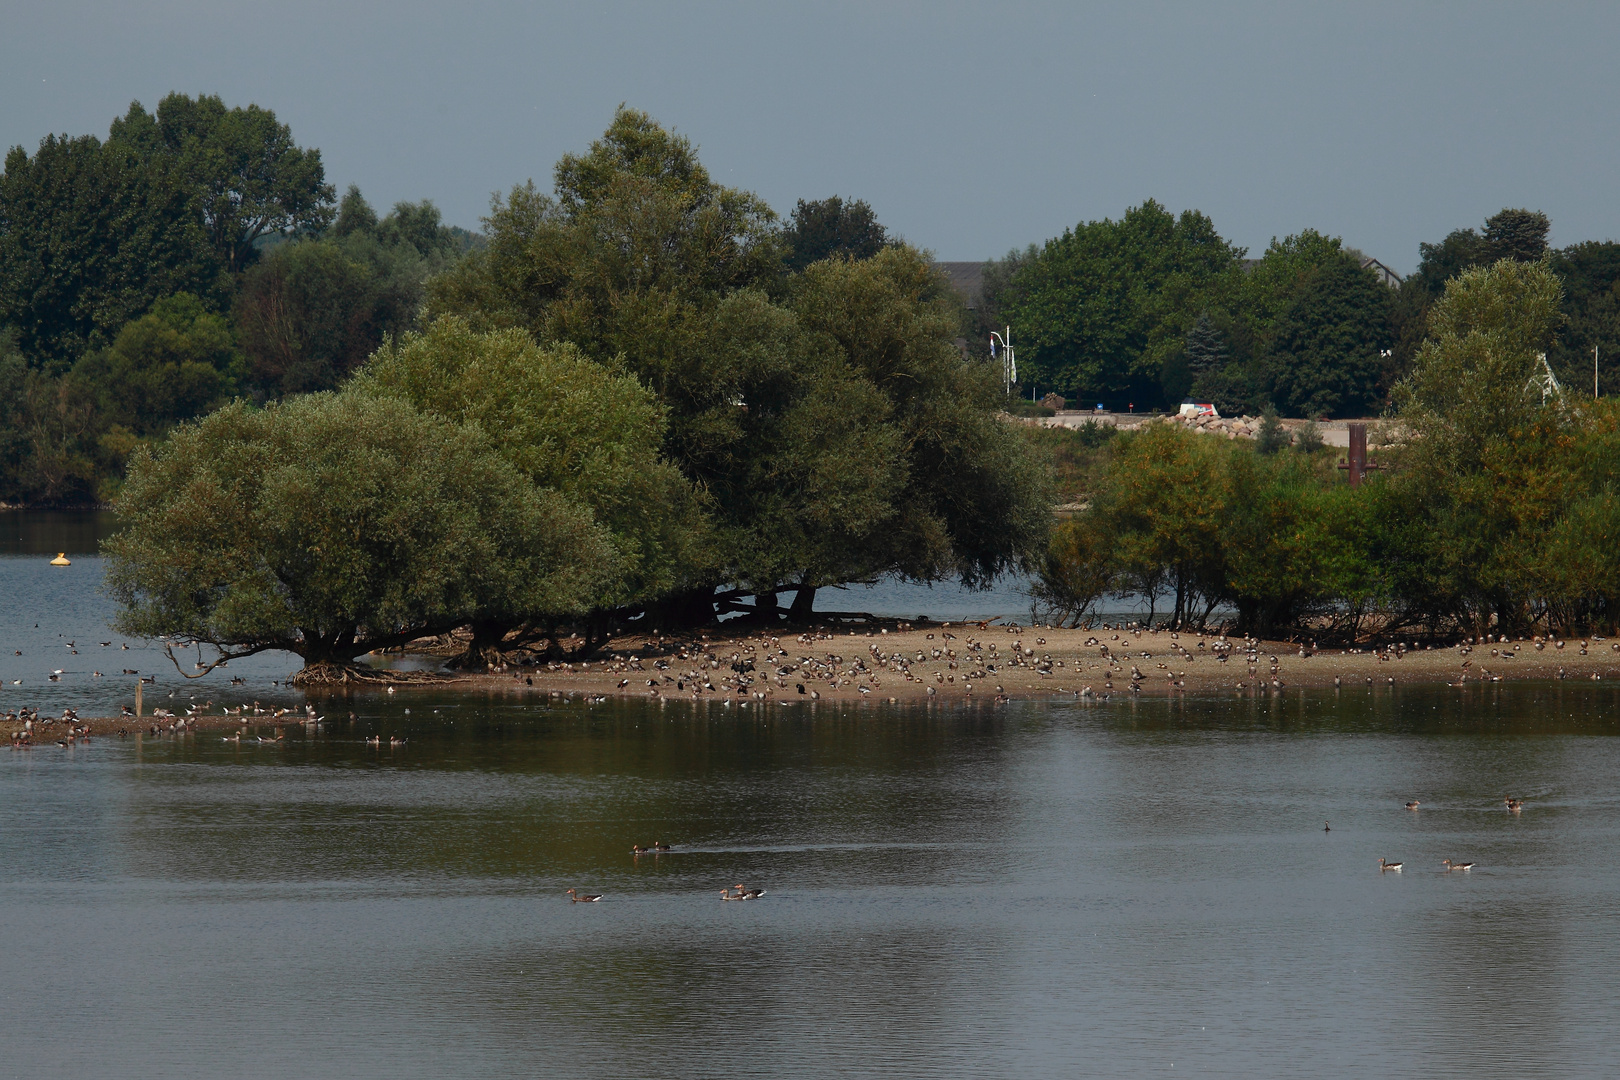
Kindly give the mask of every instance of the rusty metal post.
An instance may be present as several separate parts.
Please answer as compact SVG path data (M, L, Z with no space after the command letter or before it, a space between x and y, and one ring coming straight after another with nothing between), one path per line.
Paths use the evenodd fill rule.
M1366 425L1361 423L1350 423L1348 427L1348 479L1351 487L1359 487L1363 479L1367 462L1367 438Z

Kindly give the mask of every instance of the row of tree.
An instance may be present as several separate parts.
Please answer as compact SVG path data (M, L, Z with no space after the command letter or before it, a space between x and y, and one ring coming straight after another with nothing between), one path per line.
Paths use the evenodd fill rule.
M1038 589L1043 603L1060 617L1082 622L1103 595L1163 597L1170 619L1200 625L1218 608L1235 608L1240 629L1259 634L1293 631L1351 636L1370 627L1431 633L1613 630L1620 621L1620 410L1612 400L1572 394L1543 396L1540 356L1552 349L1565 303L1558 278L1545 263L1502 260L1453 277L1429 313L1429 330L1394 395L1400 416L1373 480L1354 490L1344 483L1331 451L1265 454L1264 449L1160 425L1114 439L1087 511L1057 528Z
M380 219L354 187L337 206L317 150L300 148L272 112L254 106L228 109L218 97L171 94L150 114L137 103L113 123L108 138L48 136L33 155L14 147L0 180L0 500L58 504L103 501L115 493L131 448L240 395L259 401L338 385L385 339L416 327L428 280L476 242L470 233L444 226L431 203L402 203Z
M1620 242L1588 242L1553 252L1547 247L1548 219L1538 212L1508 209L1491 217L1482 231L1458 230L1439 243L1421 245L1420 269L1394 287L1360 253L1312 230L1272 242L1258 260L1221 238L1208 217L1193 210L1176 216L1151 200L1113 220L1084 223L1045 243L987 264L974 342L987 342L989 330L1009 326L1021 348L1020 365L1036 383L1083 399L1142 409L1174 405L1190 394L1233 414L1274 409L1291 416L1368 416L1384 412L1426 333L1427 313L1449 281L1465 270L1499 261L1546 262L1564 285L1564 332L1549 346L1549 360L1562 378L1590 388L1594 346L1609 378L1620 374Z

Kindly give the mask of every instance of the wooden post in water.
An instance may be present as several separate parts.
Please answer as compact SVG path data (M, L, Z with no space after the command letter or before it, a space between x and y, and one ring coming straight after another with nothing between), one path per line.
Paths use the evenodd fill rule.
M143 709L142 702L142 697L143 683L138 674L135 701L135 710L137 718L141 718Z

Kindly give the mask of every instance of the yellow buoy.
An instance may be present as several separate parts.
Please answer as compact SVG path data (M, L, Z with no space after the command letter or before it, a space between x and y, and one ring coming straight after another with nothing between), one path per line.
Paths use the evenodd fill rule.
M67 566L71 565L71 561L66 557L65 552L59 552L58 556L50 561L50 565L57 566Z

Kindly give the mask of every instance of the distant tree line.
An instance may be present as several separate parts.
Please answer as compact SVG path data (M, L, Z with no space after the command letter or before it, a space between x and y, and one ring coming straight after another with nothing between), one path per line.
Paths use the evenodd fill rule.
M1389 406L1391 392L1409 369L1426 331L1428 311L1458 273L1501 260L1546 263L1564 286L1562 331L1549 346L1549 361L1562 380L1591 390L1594 345L1607 387L1620 369L1620 242L1586 242L1556 251L1547 248L1548 219L1539 212L1507 208L1489 219L1482 230L1457 230L1436 244L1422 244L1419 269L1392 289L1340 240L1310 230L1272 242L1258 260L1221 238L1208 217L1193 210L1174 215L1151 199L1115 220L1082 223L1061 236L987 264L971 347L983 352L991 329L1011 325L1025 381L1115 408L1172 408L1187 395L1214 402L1225 413L1259 413L1269 407L1292 417L1376 416Z
M86 505L115 495L131 449L238 396L257 401L336 386L385 339L415 327L427 280L477 241L470 233L444 226L431 202L401 203L380 220L353 187L338 206L316 149L301 149L271 111L255 106L227 108L219 97L170 94L150 113L136 102L106 136L47 136L33 154L13 147L0 177L0 501Z
M1056 528L1036 593L1053 616L1084 624L1104 596L1135 596L1182 626L1204 626L1218 609L1235 611L1238 629L1255 634L1297 634L1342 640L1370 632L1451 635L1612 632L1620 625L1620 407L1575 391L1543 396L1540 356L1552 350L1569 301L1548 261L1516 261L1509 252L1493 264L1465 268L1450 279L1427 313L1427 329L1393 394L1399 417L1376 456L1382 469L1358 489L1346 485L1332 450L1210 437L1165 424L1103 438L1102 455L1090 468L1087 509Z

